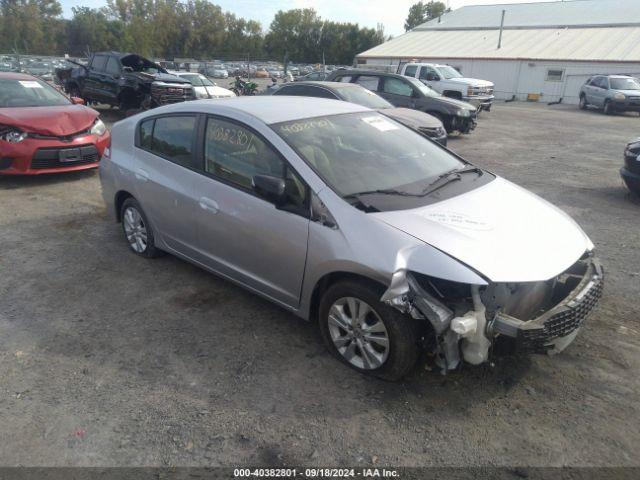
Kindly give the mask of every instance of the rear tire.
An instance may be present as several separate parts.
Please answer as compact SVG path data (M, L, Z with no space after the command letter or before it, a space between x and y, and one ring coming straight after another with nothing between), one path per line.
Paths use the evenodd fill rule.
M319 311L319 326L324 342L331 353L342 362L362 373L375 376L390 381L396 381L408 374L414 367L419 355L418 341L419 337L416 321L402 314L397 310L381 302L382 289L365 281L345 280L332 285L322 296Z
M128 244L131 250L138 255L148 258L156 258L164 253L155 246L155 239L153 230L141 206L134 198L130 197L124 201L121 209L120 216L122 223L123 233Z
M586 96L585 95L581 95L580 97L579 104L579 108L582 110L586 110L588 106L588 104L586 100Z

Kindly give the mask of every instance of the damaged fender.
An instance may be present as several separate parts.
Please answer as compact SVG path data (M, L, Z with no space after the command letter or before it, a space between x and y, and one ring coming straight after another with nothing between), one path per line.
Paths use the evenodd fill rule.
M451 275L446 280L469 284L473 303L469 311L458 317L452 310L422 287L411 272L423 273L433 277L432 269L416 254L420 248L412 247L398 251L396 265L389 287L382 296L381 300L415 319L427 319L433 327L438 342L437 361L444 371L454 369L460 364L460 350L465 360L472 364L480 364L488 360L488 353L491 342L485 334L487 325L485 309L480 297L479 288L488 284L483 278L453 259L451 259ZM463 339L461 349L458 345Z

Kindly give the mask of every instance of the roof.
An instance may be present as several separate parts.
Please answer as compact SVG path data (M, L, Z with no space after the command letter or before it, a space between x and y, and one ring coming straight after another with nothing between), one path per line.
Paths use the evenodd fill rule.
M0 72L0 79L17 80L38 80L37 78L31 75L21 73L13 72Z
M206 100L183 102L159 108L166 112L194 111L194 106L197 111L205 113L220 113L219 107L223 107L253 116L266 124L270 124L323 116L370 111L368 108L342 101L312 97L264 96L245 96L226 99ZM160 113L157 108L153 111Z
M504 28L551 28L556 27L607 26L640 25L639 4L638 0L573 0L564 1L490 5L465 6L444 14L440 18L431 20L419 26L414 30L434 29L438 30L457 29L500 28L502 11L505 10Z
M430 30L422 31L414 30L362 53L357 57L378 58L402 58L407 60L423 58L432 59L497 59L550 60L575 61L640 62L640 27L633 27L550 29L516 29L503 31L501 49L497 48L500 30Z

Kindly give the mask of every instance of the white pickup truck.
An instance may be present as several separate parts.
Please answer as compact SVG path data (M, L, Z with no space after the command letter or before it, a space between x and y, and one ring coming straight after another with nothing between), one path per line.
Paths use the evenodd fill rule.
M437 64L423 63L415 63L414 62L401 64L398 68L398 73L402 75L416 78L433 89L445 96L463 100L483 109L489 111L491 107L494 97L494 84L489 81L464 77L457 70L450 66Z

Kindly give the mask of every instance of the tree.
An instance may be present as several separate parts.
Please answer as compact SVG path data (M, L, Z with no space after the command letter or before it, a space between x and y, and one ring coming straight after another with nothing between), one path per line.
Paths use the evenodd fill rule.
M5 51L16 50L20 53L39 53L43 54L54 53L57 49L56 41L59 37L58 33L62 25L59 17L62 11L60 3L56 0L0 0L0 48Z
M404 26L406 32L427 21L438 17L447 11L444 3L440 1L434 1L432 0L425 4L422 0L411 6Z

